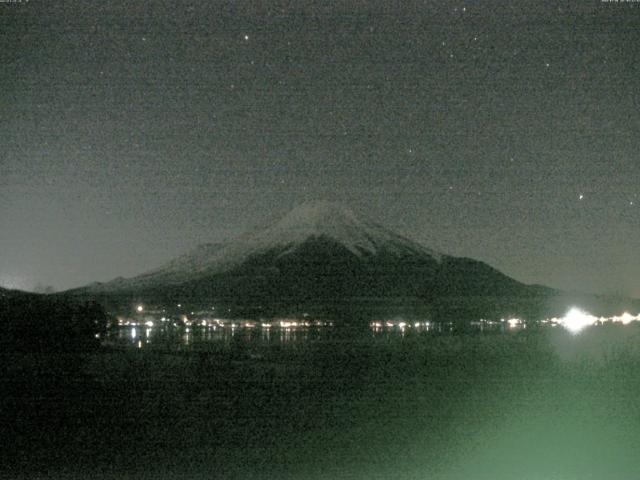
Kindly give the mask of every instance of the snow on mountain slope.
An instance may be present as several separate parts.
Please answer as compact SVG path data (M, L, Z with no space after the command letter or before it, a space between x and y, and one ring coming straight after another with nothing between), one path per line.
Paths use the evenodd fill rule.
M277 252L278 256L283 256L293 252L308 240L321 238L330 240L343 247L357 257L369 257L381 253L388 255L429 257L438 262L442 260L442 255L418 243L414 242L391 231L374 222L359 216L349 209L337 203L324 201L304 204L293 210L279 221L265 229L244 235L231 242L214 244L205 244L157 269L129 279L120 278L103 284L93 284L90 289L104 291L143 287L159 284L176 284L206 275L222 273L236 267L252 257L268 252Z
M346 248L355 255L374 254L384 250L388 253L402 254L407 253L428 255L436 259L441 258L439 254L415 242L409 240L367 219L359 217L351 210L337 203L322 201L324 202L307 203L295 209L274 225L246 240L246 245L257 250L289 245L293 248L312 237L322 237L330 239Z
M161 283L170 284L176 284L187 281L220 262L220 252L229 244L223 243L207 243L197 247L192 251L178 257L161 267L131 278L120 277L105 283L94 283L88 286L93 291L109 291L143 287Z

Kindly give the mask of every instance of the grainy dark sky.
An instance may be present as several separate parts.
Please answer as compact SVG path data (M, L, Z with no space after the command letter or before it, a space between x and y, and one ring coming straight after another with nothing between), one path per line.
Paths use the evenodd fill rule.
M569 1L285 1L243 2L25 0L0 4L0 285L28 289L49 285L62 289L121 275L130 276L156 266L202 242L229 239L311 198L336 199L440 251L484 260L520 280L575 290L640 295L640 2Z

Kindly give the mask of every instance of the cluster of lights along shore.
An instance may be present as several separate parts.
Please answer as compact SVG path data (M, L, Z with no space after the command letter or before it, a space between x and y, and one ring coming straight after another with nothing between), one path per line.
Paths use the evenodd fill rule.
M122 317L118 317L118 326L145 326L151 328L159 324L168 324L174 326L220 328L258 328L269 329L274 327L283 329L333 326L334 322L315 319L311 320L308 313L302 314L302 319L296 318L286 318L266 320L252 320L213 318L208 311L191 311L190 315L181 314L176 318L171 318L167 315L162 315L158 320L153 315L166 313L166 309L156 310L146 310L144 305L139 304L135 306L136 318L127 319ZM590 326L619 323L623 325L627 325L633 322L640 321L640 314L634 315L626 312L619 316L603 317L594 316L576 307L572 307L564 317L555 317L531 322L515 317L497 320L480 319L469 323L480 330L497 328L520 329L526 329L528 324L547 325L554 327L560 326L572 333L577 333ZM406 320L397 317L393 319L372 321L368 324L373 331L378 331L389 329L428 331L434 329L441 330L442 322ZM182 304L177 304L178 309L182 309ZM452 326L452 322L448 322L446 326ZM215 311L215 307L211 307L211 311Z

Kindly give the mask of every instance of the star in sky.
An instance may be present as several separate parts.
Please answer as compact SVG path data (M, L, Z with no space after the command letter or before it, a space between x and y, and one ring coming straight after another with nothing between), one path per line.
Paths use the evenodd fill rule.
M413 224L416 236L435 248L491 262L520 280L573 288L636 288L630 278L640 267L640 260L626 261L630 245L599 237L597 232L629 229L615 238L634 239L639 223L615 216L621 211L635 215L638 162L636 65L631 62L640 35L628 11L592 2L562 13L540 1L478 9L460 2L453 7L427 1L419 11L402 2L397 10L383 12L363 2L339 6L285 0L276 7L242 9L230 1L228 11L203 2L152 17L133 8L129 17L111 14L112 4L87 9L68 26L73 10L31 2L27 8L46 8L47 25L1 16L0 26L29 47L25 52L6 47L0 74L10 106L0 140L8 151L1 162L0 194L2 209L0 271L64 288L147 270L201 242L224 240L243 232L266 216L280 215L302 200L300 192L333 198L372 214L385 224ZM579 245L547 247L547 238L566 224L580 231L584 250L601 252L629 270L627 274L593 263L594 278L575 286L570 264ZM565 207L577 199L596 208L578 224ZM98 32L86 37L92 48L77 40L82 32ZM281 185L282 169L272 167L275 161L287 171L286 185ZM36 252L53 252L49 264ZM40 263L43 278L33 277ZM547 256L551 249L563 258ZM509 258L504 251L521 252ZM502 235L516 230L521 236Z

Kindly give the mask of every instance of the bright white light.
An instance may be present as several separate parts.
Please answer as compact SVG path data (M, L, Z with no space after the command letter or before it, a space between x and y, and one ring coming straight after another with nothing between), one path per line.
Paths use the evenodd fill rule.
M579 309L574 307L560 320L560 323L568 330L572 333L578 333L584 328L592 325L596 322L597 318Z
M146 321L145 324L148 327L153 327L154 325L153 321L149 320L150 321Z
M136 308L137 311L139 312L143 312L144 308L142 305L138 305Z
M507 320L507 322L510 328L514 328L521 324L522 323L520 319L516 318L511 318Z
M624 324L622 325L626 325L636 320L636 317L633 316L627 312L626 312L620 317L620 321Z

